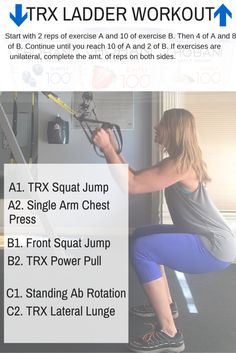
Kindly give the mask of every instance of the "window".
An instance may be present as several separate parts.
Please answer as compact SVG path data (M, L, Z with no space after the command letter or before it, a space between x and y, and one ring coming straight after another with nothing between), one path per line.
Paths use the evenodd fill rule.
M207 164L209 174L212 178L212 182L208 184L208 191L217 207L228 221L233 224L236 220L236 92L182 92L180 93L175 93L175 100L176 104L169 108L179 107L184 108L192 112L195 117L200 145L203 153L203 157ZM163 223L171 223L165 202L163 208ZM166 96L163 93L163 98Z
M188 92L180 94L180 103L182 100L182 107L191 111L195 117L198 131L200 145L202 149L204 159L207 163L209 173L213 181L208 184L208 189L217 207L224 212L236 212L236 92Z

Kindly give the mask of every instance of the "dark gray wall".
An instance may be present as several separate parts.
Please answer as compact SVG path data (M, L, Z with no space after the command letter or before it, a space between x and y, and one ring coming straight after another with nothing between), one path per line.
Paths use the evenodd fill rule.
M92 147L89 143L83 132L79 129L73 129L71 125L71 118L69 114L63 111L60 107L56 105L41 94L39 97L39 124L38 163L104 163L104 159L97 157ZM151 132L152 126L151 103L151 93L147 92L134 92L134 128L131 130L122 130L124 143L123 152L124 158L136 169L144 168L150 166L151 162ZM135 227L141 224L149 223L151 219L151 195L138 195L130 197L130 227ZM55 118L58 114L70 123L70 142L66 145L55 145L47 143L47 125L49 121ZM71 93L67 92L60 92L58 94L62 100L70 104L71 100Z
M39 109L38 116L38 163L104 163L104 159L97 157L92 147L89 143L82 130L72 128L71 116L53 102L48 100L43 94L39 93L38 98L38 105ZM134 92L133 98L134 114L134 127L130 130L123 130L122 133L124 142L123 155L129 164L135 169L139 169L147 167L151 165L151 133L152 129L151 100L151 93L147 92ZM130 196L130 227L135 227L141 224L150 223L151 219L151 195L138 195L136 196ZM59 115L70 124L70 142L66 145L60 145L48 144L47 139L47 130L48 122L56 117L58 113ZM20 92L18 96L18 108L19 112L28 112L30 120L31 108L31 93ZM13 94L4 92L0 100L4 102L4 106L7 113L12 114L13 101ZM1 175L3 171L3 163L10 161L10 151L0 148L0 158L1 162L0 171ZM61 99L70 104L71 100L71 92L60 92L58 94ZM23 148L27 161L28 159L30 140L30 132L29 135L29 145ZM30 130L30 125L26 128ZM104 119L99 116L99 119ZM106 94L106 92L100 94Z

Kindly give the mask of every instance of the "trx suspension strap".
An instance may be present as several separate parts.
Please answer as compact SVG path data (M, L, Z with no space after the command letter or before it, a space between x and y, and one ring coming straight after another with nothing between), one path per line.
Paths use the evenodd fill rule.
M94 106L94 104L90 111L90 102L93 101L93 94L90 92L84 92L82 96L83 101L79 107L79 111L76 111L59 98L57 95L52 92L42 92L46 97L58 105L74 117L80 124L89 142L92 144L97 155L101 157L105 157L93 142L94 126L98 126L104 129L109 129L113 132L118 148L118 155L122 150L123 144L123 140L121 132L119 125L112 123L98 120L97 117ZM94 117L94 119L88 118L91 113Z
M17 123L18 117L17 100L17 92L14 92L13 97L13 115L12 126L12 130L15 136L17 136ZM15 161L14 157L11 151L11 163L14 163Z

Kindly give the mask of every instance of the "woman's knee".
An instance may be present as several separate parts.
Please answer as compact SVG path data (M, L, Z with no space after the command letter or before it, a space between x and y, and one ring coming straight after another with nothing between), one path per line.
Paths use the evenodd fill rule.
M144 226L140 226L133 231L132 237L133 239L138 237L142 237L142 236L146 235L146 230L148 226L146 225L142 225Z
M161 273L160 268L158 265L158 259L154 258L152 251L153 250L151 238L147 236L143 236L132 240L130 248L131 254L131 260L135 270L141 283L146 283L161 277Z
M138 260L143 259L146 257L146 248L145 241L144 237L132 237L130 245L130 253L131 261L134 262Z

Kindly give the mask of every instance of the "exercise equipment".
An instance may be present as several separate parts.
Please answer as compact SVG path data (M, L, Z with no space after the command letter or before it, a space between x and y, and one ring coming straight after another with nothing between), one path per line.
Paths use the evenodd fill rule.
M31 133L30 150L29 163L33 163L34 161L34 155L35 137L35 94L36 93L32 92L32 99L31 122Z
M105 121L98 120L96 112L95 105L92 92L84 92L82 95L82 102L79 106L78 112L73 109L56 95L55 93L51 92L42 92L46 97L58 105L63 109L74 117L78 121L86 136L91 145L92 144L97 155L101 157L105 157L99 148L94 144L93 139L94 133L97 127L105 129L110 129L114 135L115 141L117 145L117 153L119 154L122 150L123 144L123 140L121 132L119 125Z
M11 151L12 157L14 157L14 161L17 163L26 164L26 162L25 158L17 141L15 134L6 114L1 102L0 103L0 125L2 129L5 136L7 142Z
M12 128L14 135L17 136L17 130L18 116L17 99L17 92L14 92L13 97L13 113ZM11 151L11 163L14 163L14 157Z
M69 142L69 123L61 118L62 117L58 116L53 120L48 122L47 135L49 144L68 144Z

